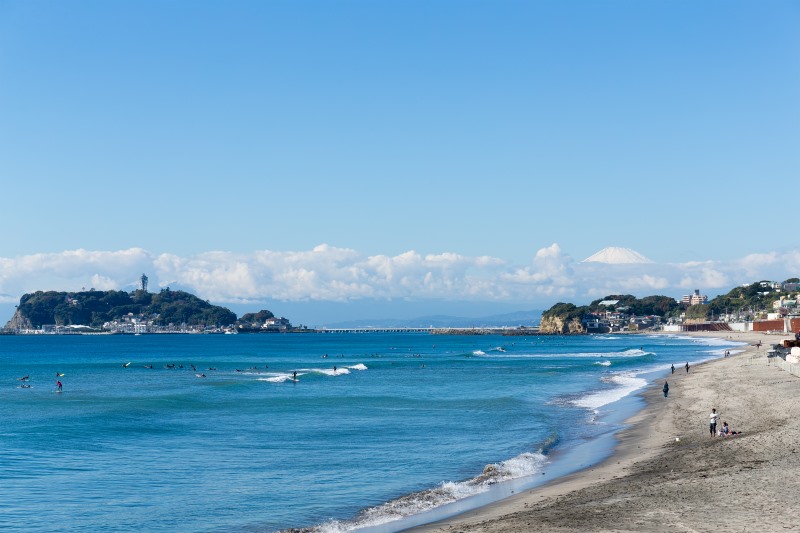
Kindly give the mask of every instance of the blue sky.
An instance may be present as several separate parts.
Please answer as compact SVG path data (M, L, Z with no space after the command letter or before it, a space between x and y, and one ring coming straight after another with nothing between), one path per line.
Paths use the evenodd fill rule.
M562 2L389 1L193 2L0 1L0 221L4 229L0 249L0 300L11 307L23 292L39 289L127 288L144 269L155 285L182 286L221 304L296 309L295 321L323 321L343 313L343 303L392 316L391 306L377 311L374 302L419 302L411 311L498 308L547 308L561 298L581 302L602 291L680 295L694 286L714 295L742 282L799 275L800 240L791 213L800 179L800 4L792 1ZM630 273L615 265L586 274L580 260L607 246L630 247L654 261Z

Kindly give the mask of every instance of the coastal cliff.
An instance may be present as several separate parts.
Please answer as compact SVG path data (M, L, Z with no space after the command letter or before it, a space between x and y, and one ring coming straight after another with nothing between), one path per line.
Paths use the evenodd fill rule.
M539 332L542 334L581 334L586 332L582 322L583 316L587 311L587 307L578 307L570 303L559 302L543 313L540 324L540 328Z
M18 308L14 314L12 318L7 323L5 327L6 330L12 330L33 329L33 325L31 321L21 313L21 312Z
M587 333L579 318L575 317L569 318L561 316L552 316L543 316L540 324L539 333L542 334L578 334Z

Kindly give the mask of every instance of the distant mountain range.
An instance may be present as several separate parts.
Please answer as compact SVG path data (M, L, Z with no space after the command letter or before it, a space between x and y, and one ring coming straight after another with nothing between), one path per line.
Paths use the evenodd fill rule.
M475 318L462 317L443 315L435 315L406 319L370 319L352 320L326 324L322 327L333 329L366 328L372 327L377 328L425 328L429 327L440 328L450 327L457 328L486 327L515 327L522 326L531 327L539 325L542 313L541 309L540 310L521 311Z

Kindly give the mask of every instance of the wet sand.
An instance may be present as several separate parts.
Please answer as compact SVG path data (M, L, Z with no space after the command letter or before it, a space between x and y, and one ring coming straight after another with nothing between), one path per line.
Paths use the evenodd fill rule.
M777 531L800 530L800 378L765 363L767 347L789 337L754 333L719 332L714 334L692 333L748 342L743 353L693 366L688 374L681 365L669 379L669 398L663 397L661 380L643 393L648 406L628 421L631 426L620 433L619 444L613 456L601 464L507 499L440 522L411 529L415 533L477 533L550 531L561 532L610 531ZM726 420L734 431L743 431L742 436L710 437L708 421L712 406L721 416L719 425ZM761 341L765 345L758 349L751 345Z

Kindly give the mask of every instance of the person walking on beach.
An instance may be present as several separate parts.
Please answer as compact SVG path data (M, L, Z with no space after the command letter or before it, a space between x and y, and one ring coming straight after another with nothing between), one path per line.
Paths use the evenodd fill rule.
M671 372L673 375L675 371L675 367L673 363L671 366Z
M713 437L716 435L716 426L719 415L713 407L711 412L709 420L709 424L710 436Z
M663 388L664 397L666 398L668 397L669 387L668 382L665 381Z
M688 362L687 362L685 366L686 372L689 373L690 366Z

